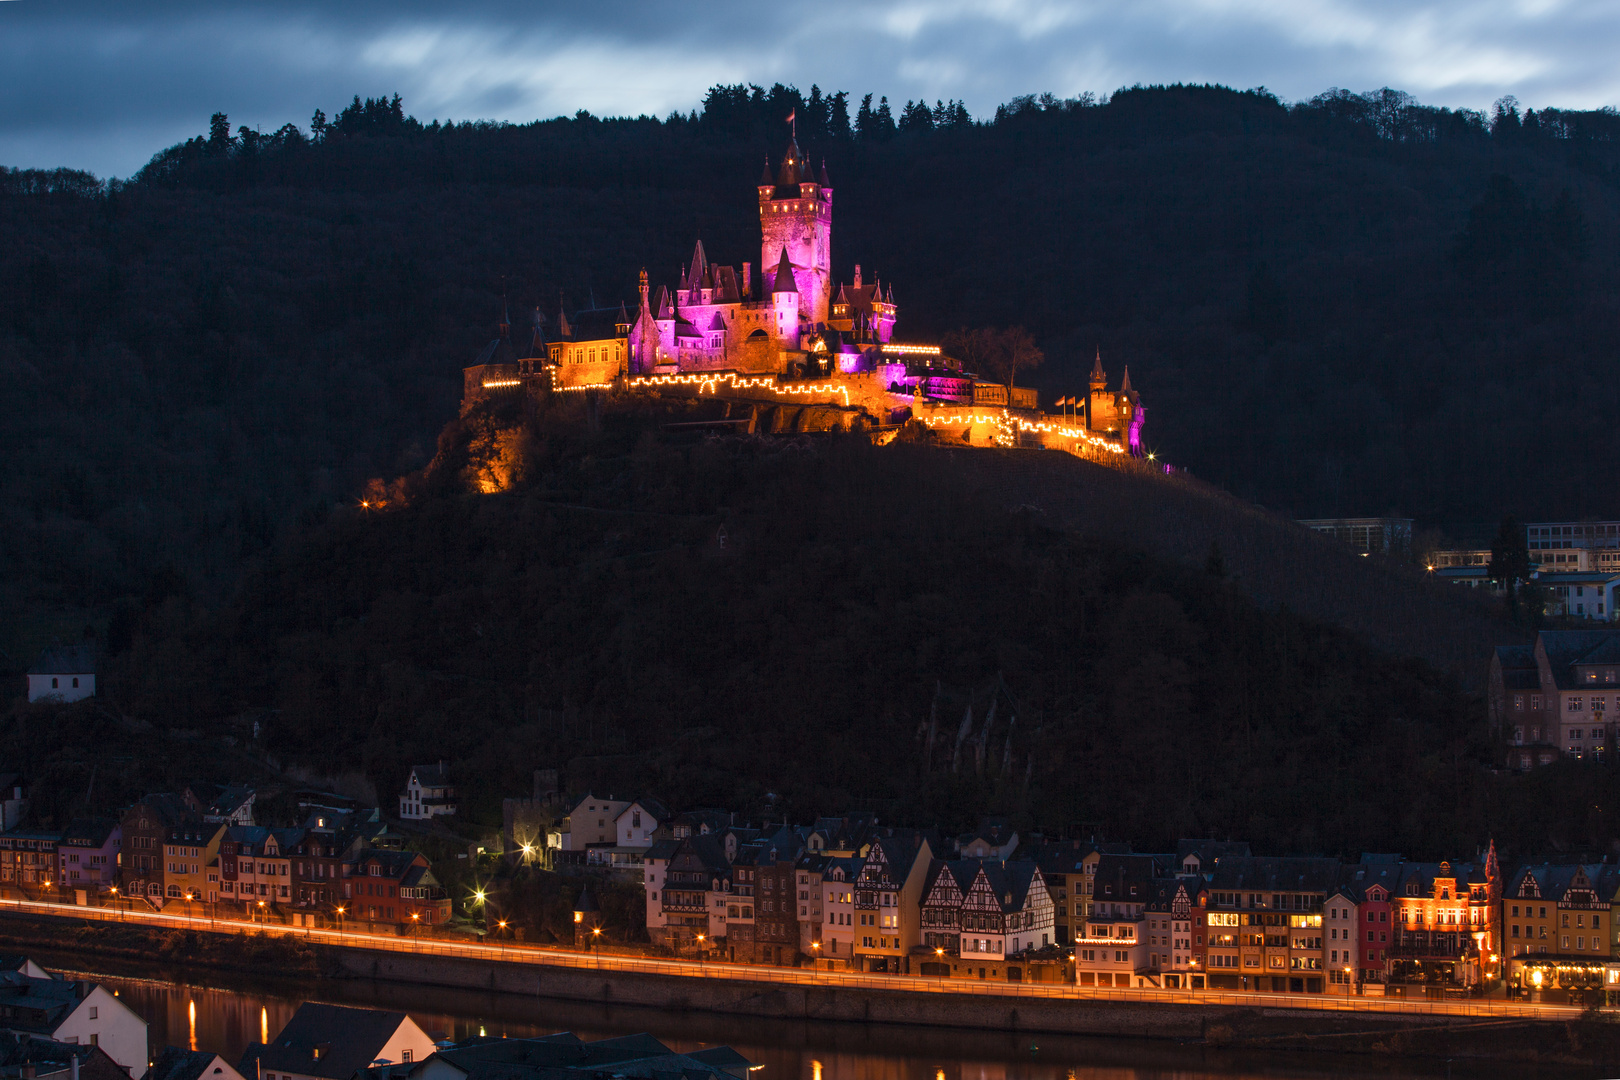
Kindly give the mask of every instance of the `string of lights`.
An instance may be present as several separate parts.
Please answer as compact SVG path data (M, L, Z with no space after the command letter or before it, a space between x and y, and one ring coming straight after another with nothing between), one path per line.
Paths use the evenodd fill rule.
M942 416L922 416L916 417L929 426L980 425L992 425L998 428L997 445L1015 445L1017 432L1030 432L1042 434L1054 434L1062 438L1069 438L1115 454L1125 454L1125 448L1118 443L1079 427L1047 421L1030 421L1010 415L1005 409L998 414L983 414L977 413Z
M483 388L500 388L511 387L521 385L521 379L502 379L498 380L485 380L482 384Z

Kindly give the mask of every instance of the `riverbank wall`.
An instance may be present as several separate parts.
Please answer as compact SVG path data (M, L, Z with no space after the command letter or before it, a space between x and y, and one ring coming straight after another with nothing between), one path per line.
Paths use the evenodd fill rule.
M353 979L655 1010L665 1014L710 1014L776 1020L1058 1035L1140 1038L1204 1044L1211 1047L1522 1061L1526 1064L1594 1065L1620 1061L1620 1024L1594 1016L1563 1022L1438 1016L1392 1012L1338 1012L1325 1009L1040 997L809 984L773 984L708 974L707 978L553 965L526 959L491 959L367 948L365 944L314 943L288 932L245 935L238 931L174 930L43 915L0 915L0 947L20 951L40 946L94 956L261 974L268 972L310 980Z

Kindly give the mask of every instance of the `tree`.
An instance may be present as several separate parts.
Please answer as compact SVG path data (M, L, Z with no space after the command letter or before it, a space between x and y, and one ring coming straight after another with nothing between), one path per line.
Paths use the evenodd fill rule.
M877 138L885 139L893 135L896 129L892 111L885 95L880 100L879 106L873 113L873 130Z
M840 91L828 97L827 135L833 139L849 139L852 135L847 92Z
M233 144L227 113L217 112L210 117L210 131L207 144L208 151L211 155L222 156L228 153Z
M314 112L310 124L312 135L312 141L319 142L324 140L328 125L327 118L323 110L317 108Z
M855 120L855 132L861 139L868 139L875 136L874 123L874 115L872 107L873 94L869 93L864 96L858 109Z
M1502 519L1502 525L1497 530L1497 538L1490 542L1490 561L1485 570L1490 579L1507 590L1509 604L1513 603L1521 581L1529 581L1529 544L1524 543L1524 527L1511 514Z
M919 100L915 102L908 100L902 112L899 124L899 130L906 132L926 132L932 130L934 126L933 114L924 101Z
M1005 382L1009 389L1015 386L1017 372L1038 367L1046 358L1028 331L1022 325L999 330L994 328L960 329L946 335L942 343L946 352L963 363L965 370Z

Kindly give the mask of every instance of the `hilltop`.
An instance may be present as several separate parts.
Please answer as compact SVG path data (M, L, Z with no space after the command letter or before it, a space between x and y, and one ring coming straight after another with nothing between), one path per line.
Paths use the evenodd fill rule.
M1614 335L1620 292L1620 144L1611 112L1469 113L1427 108L1400 94L1330 94L1289 106L1266 94L1209 87L1136 88L1099 100L1020 99L983 124L956 112L839 129L827 103L783 89L716 88L700 113L663 120L578 117L521 125L419 125L393 103L356 104L314 141L298 130L233 134L222 116L213 133L163 152L135 179L109 188L82 174L5 172L0 183L0 391L0 602L15 613L0 645L17 671L43 642L94 627L122 649L130 619L170 595L223 603L249 564L376 478L421 468L458 399L458 372L490 338L505 289L514 310L630 298L641 267L669 279L700 237L716 259L745 258L755 243L750 191L764 156L781 154L781 117L798 105L806 154L826 161L838 190L834 273L847 279L857 237L869 272L894 286L912 339L983 325L1027 325L1049 357L1033 376L1050 398L1077 390L1097 348L1112 372L1127 365L1150 410L1145 435L1154 450L1240 497L1294 516L1395 512L1435 521L1615 513L1593 476L1613 472Z

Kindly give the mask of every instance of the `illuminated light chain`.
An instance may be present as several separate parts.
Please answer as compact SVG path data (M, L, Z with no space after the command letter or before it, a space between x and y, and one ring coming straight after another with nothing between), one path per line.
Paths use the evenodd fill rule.
M943 350L938 346L891 344L884 344L879 351L903 355L907 354L939 356Z
M506 380L486 380L481 384L485 388L496 388L509 387L521 385L522 380L518 379L508 379Z
M557 392L578 392L590 390L607 389L611 389L613 384L608 382L599 382L552 388Z
M1123 446L1105 438L1097 436L1084 429L1044 421L1034 422L1010 416L1004 409L999 415L974 413L967 416L933 417L916 417L929 426L942 426L983 424L996 426L1000 433L996 439L1003 445L1012 445L1001 440L1010 440L1014 431L1022 431L1056 435L1081 441L1116 454L1127 452Z
M849 404L848 388L835 383L800 386L778 384L774 376L740 377L734 373L684 374L656 376L641 376L630 379L629 389L650 388L680 385L697 385L699 393L717 393L722 380L726 381L731 389L763 389L772 393L792 395L841 394L845 407Z

